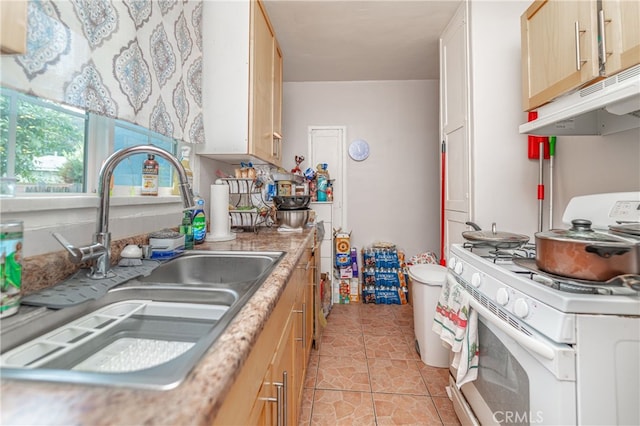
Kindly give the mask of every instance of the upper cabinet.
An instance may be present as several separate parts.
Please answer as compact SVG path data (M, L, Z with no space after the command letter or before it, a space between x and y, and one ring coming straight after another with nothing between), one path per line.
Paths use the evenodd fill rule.
M528 111L544 104L561 94L585 84L599 75L598 53L597 48L598 26L596 0L574 1L549 0L534 2L521 17L522 68L523 78L523 109Z
M521 17L521 24L523 99L523 109L526 111L534 109L565 93L585 85L601 77L608 76L640 62L640 7L637 2L631 2L623 0L591 0L575 1L553 0L540 0L534 2Z
M273 97L273 134L274 142L273 146L275 150L274 155L278 160L279 163L281 161L282 127L282 92L283 70L283 57L279 45L276 40L274 51L274 78Z
M604 63L605 73L608 76L637 64L640 63L640 2L624 0L602 0L602 8L599 12L599 24L604 28L601 46L601 54Z
M22 54L26 53L27 37L27 0L0 1L0 2L0 53L5 54Z
M203 2L203 108L206 142L196 148L198 154L228 162L249 161L281 165L281 137L280 133L282 70L282 56L272 27L261 0L245 0L230 2Z

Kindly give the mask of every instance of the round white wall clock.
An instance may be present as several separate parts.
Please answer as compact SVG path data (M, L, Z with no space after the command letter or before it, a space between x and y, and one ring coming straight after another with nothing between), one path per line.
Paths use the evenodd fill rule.
M368 158L370 153L370 149L369 145L366 141L361 139L358 139L351 142L348 149L349 154L352 159L356 161L362 161Z

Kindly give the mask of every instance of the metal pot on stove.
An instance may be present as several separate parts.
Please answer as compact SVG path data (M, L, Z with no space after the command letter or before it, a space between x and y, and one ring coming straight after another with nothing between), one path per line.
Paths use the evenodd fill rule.
M640 274L640 239L607 233L594 231L591 227L591 221L582 219L576 219L572 221L572 226L569 230L557 229L535 233L536 249L536 264L540 269L549 273L566 277L592 281L606 281L616 276L626 274Z

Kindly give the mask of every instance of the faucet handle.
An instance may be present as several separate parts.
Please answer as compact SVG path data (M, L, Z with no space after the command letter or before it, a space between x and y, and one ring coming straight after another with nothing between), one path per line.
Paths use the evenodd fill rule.
M55 232L52 232L52 236L68 251L70 260L74 263L80 263L97 258L101 255L106 253L106 248L102 244L96 243L83 247L75 247L59 233Z

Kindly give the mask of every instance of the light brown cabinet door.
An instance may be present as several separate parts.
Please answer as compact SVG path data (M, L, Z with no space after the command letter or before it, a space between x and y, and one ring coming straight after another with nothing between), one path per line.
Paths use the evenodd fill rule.
M27 0L2 0L0 3L0 53L7 54L21 54L26 53L27 41Z
M305 290L305 336L306 336L304 352L304 365L307 366L313 344L314 330L314 295L316 271L316 261L315 256L311 255L309 259L308 266L306 271Z
M600 46L606 74L608 76L640 63L640 2L625 0L602 0L602 8L599 12L600 27L604 29L604 35Z
M521 24L523 99L523 109L526 111L534 109L569 91L577 88L599 77L597 1L593 0L570 1L562 0L540 0L534 2L521 17Z
M282 163L282 93L283 71L283 57L277 40L274 40L273 78L273 134L271 154L272 160L273 163L280 166Z
M273 129L273 88L274 34L270 26L261 2L252 2L253 23L252 28L252 53L250 99L250 106L249 127L251 135L249 147L250 152L259 157L270 161L272 157Z
M277 350L274 356L272 366L270 370L271 397L277 400L270 405L270 424L276 425L283 424L292 425L297 424L297 404L294 386L295 379L294 374L295 339L294 330L295 317L291 316L284 331ZM277 421L281 418L281 422Z

